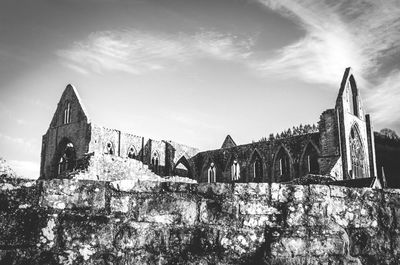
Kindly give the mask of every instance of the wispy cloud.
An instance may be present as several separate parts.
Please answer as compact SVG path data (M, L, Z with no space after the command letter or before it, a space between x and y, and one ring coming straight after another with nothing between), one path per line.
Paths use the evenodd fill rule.
M253 64L256 69L264 74L276 74L291 78L296 78L311 83L318 83L337 89L345 67L351 66L355 72L358 83L366 92L368 102L372 105L371 109L376 119L389 121L399 120L397 115L387 115L391 113L400 113L398 106L400 95L398 86L400 69L393 69L388 75L380 71L390 56L400 51L400 0L357 0L353 1L341 0L337 1L303 0L283 0L279 1L267 0L258 0L264 5L293 20L305 30L305 37L277 51L276 56L261 62L259 61ZM378 97L381 103L376 103Z
M385 77L378 80L376 85L371 89L367 91L367 105L369 110L374 114L373 119L376 125L380 127L387 127L398 126L400 121L400 84L400 70L395 70Z
M270 0L260 0L261 3L270 8L277 11L293 20L302 26L306 33L303 38L279 50L274 58L265 61L256 65L261 71L298 77L308 82L333 85L337 87L340 77L345 67L350 66L354 68L360 79L364 79L372 72L376 72L382 63L381 59L389 53L399 52L400 35L398 31L400 27L400 2L396 0L375 1L377 0L339 1L300 0L294 1L283 0L278 2Z
M237 60L245 58L250 55L250 49L252 42L251 38L241 38L235 35L229 34L224 34L213 31L202 31L192 35L182 34L164 34L147 32L136 30L127 30L123 31L106 31L93 33L84 41L75 42L69 49L59 50L55 53L62 58L64 64L72 69L81 73L95 72L100 73L106 71L120 71L137 74L153 70L157 70L170 67L170 62L184 62L192 59L206 57L221 60Z

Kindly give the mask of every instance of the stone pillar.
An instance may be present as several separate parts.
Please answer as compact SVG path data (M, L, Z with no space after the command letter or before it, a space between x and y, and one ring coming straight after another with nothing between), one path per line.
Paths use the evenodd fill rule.
M370 177L376 177L377 175L376 163L375 146L373 129L370 118L370 116L369 114L365 115L366 123L367 134L368 152L368 153L370 169Z

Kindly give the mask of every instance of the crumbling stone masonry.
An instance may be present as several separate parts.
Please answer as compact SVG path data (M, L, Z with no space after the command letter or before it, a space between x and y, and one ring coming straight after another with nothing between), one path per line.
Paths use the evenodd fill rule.
M289 185L274 183L204 183L196 184L123 180L111 182L105 181L62 180L58 179L33 181L2 179L0 185L0 264L29 264L33 265L60 264L244 264L400 264L400 190L380 190L351 188L323 185Z
M181 164L198 152L196 148L191 147L171 141L162 140L162 141L151 139L114 129L103 127L93 123L88 114L77 91L72 85L68 85L64 91L58 104L52 120L46 133L42 138L42 143L40 177L42 179L65 178L67 173L72 171L80 167L80 161L84 160L88 154L108 154L138 160L149 166L153 172L161 176L167 176L176 175L180 170Z
M305 132L295 135L289 135L285 137L265 139L261 141L237 146L229 134L220 149L211 150L200 152L190 159L190 169L194 172L197 182L207 182L211 173L216 175L216 182L263 182L267 183L288 182L295 180L309 174L314 174L328 176L336 181L376 177L376 168L373 130L369 115L365 115L361 99L360 92L351 69L347 68L344 73L334 108L326 110L321 114L317 131Z
M335 106L323 112L315 131L273 139L238 146L228 134L221 148L201 152L197 149L170 141L159 141L96 125L90 119L74 86L68 85L62 95L53 118L47 131L42 140L41 168L40 179L66 178L67 173L75 170L80 167L80 161L88 154L109 154L141 161L159 176L177 175L194 179L199 182L246 182L285 183L301 178L308 174L323 175L337 181L377 177L376 170L373 131L370 117L364 114L360 93L352 71L348 67L343 76Z

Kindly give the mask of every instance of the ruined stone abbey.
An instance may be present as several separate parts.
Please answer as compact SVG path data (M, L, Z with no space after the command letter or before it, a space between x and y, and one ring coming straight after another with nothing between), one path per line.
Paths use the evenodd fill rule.
M90 119L75 88L68 84L61 98L49 128L42 140L41 179L35 181L5 177L0 180L0 264L23 265L77 264L96 265L100 264L129 265L139 264L192 265L198 264L243 265L299 264L310 265L377 265L400 264L400 190L383 188L376 175L374 140L369 116L364 114L358 87L350 68L345 70L335 107L322 112L317 128L306 129L239 146L228 135L219 149L202 151L171 141L159 141L95 125Z
M41 165L41 179L63 178L65 174L79 167L82 159L89 154L106 154L140 160L155 173L161 176L177 175L194 179L200 182L290 182L310 174L326 176L335 181L359 179L368 179L376 182L376 170L373 132L369 115L365 114L356 81L351 69L347 68L344 73L334 108L328 109L321 114L316 130L291 135L237 146L229 134L219 149L203 151L171 141L159 141L113 129L105 128L92 123L75 88L71 84L67 86L58 104L57 109L47 131L42 140Z

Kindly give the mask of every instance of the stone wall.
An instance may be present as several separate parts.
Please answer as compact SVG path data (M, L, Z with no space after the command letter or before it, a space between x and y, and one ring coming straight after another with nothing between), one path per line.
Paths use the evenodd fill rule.
M397 264L400 259L400 190L351 189L342 187L317 185L303 186L296 185L241 183L187 184L121 180L112 182L72 180L46 180L29 182L3 179L0 185L0 264L245 264Z
M232 182L230 173L233 160L236 160L240 166L240 182L254 182L254 158L257 154L261 158L262 164L262 178L259 182L280 182L282 181L276 173L277 169L275 163L277 163L276 158L278 152L283 149L285 154L289 157L290 171L290 179L300 178L308 173L302 171L304 162L303 160L305 151L308 145L314 146L316 151L320 156L319 133L310 133L281 139L277 139L269 141L264 141L241 145L230 148L219 149L197 153L191 160L195 172L194 176L198 182L207 182L208 178L207 171L212 161L215 165L216 169L217 182ZM323 175L330 172L322 172Z

